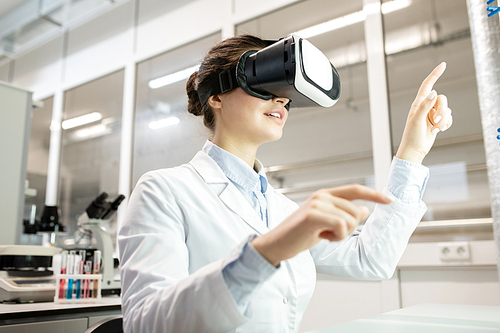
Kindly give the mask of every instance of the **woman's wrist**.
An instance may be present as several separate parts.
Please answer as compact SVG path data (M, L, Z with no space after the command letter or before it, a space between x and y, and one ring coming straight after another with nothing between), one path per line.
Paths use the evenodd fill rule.
M399 149L395 156L400 159L403 160L418 164L422 164L423 159L425 156L426 155L422 156L422 154L407 152L408 151L404 151L400 152Z
M252 240L251 244L255 249L257 251L271 264L276 267L278 267L281 261L274 248L275 248L274 244L273 243L268 241L265 236L259 236Z

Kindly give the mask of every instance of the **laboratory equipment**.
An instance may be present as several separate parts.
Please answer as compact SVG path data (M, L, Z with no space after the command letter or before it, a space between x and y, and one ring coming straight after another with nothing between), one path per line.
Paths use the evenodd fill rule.
M116 294L120 294L121 286L119 279L115 279L113 251L113 244L111 236L104 226L104 225L112 216L116 211L118 207L125 197L121 194L112 202L105 200L108 196L106 192L103 192L94 199L83 214L79 217L77 222L78 228L77 234L75 238L75 244L89 248L95 247L100 251L98 257L98 263L94 259L93 267L95 272L96 264L99 264L97 268L98 272L93 274L102 274L102 285L101 290L103 295Z
M34 302L51 301L55 295L56 283L52 268L52 262L53 256L61 252L60 248L36 246L32 245L0 245L0 302Z
M39 228L38 232L55 232L62 231L64 228L60 225L59 221L60 211L58 206L51 206L45 205L41 219Z
M13 86L4 82L0 82L0 141L2 145L2 150L0 156L0 165L1 167L0 178L1 189L0 194L0 215L2 218L2 231L0 234L0 244L19 244L21 239L22 225L26 189L25 182L27 175L27 159L29 147L31 122L33 105L31 92Z
M55 274L57 288L54 298L55 303L76 303L81 302L86 303L99 301L102 295L101 291L102 279L102 275L98 273L101 260L101 252L98 250L90 250L64 250L62 254L61 270L61 274ZM91 257L94 263L94 271L92 275L90 269L92 265Z

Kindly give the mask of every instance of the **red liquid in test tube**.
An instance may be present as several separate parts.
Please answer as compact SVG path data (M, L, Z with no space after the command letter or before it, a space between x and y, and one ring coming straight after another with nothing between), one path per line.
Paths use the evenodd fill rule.
M66 274L66 270L67 260L68 251L64 250L61 254L61 267L60 274ZM59 289L59 299L63 299L65 294L65 279L60 278Z

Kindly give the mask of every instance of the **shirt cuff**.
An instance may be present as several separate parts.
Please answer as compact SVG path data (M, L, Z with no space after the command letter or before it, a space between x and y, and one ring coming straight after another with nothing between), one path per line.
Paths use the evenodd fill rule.
M394 157L391 166L387 188L394 196L403 202L411 204L420 202L422 198L429 176L429 169L422 165Z
M253 235L249 237L235 249L230 257L232 257L222 270L222 274L227 286L234 298L238 308L242 314L244 314L250 302L252 294L279 269L275 267L264 258L253 246L250 242L257 236Z

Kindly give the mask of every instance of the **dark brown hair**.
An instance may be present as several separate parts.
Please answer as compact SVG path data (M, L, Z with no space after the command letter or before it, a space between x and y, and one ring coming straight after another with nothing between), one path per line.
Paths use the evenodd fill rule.
M225 69L230 69L236 65L241 55L248 50L259 50L269 45L264 41L257 37L249 35L241 35L235 37L229 38L217 44L210 49L202 61L199 70L191 75L186 84L186 90L188 97L188 112L196 116L203 116L204 125L213 132L215 127L215 119L214 114L208 102L202 106L199 99L197 91L198 87L203 83L213 78Z

